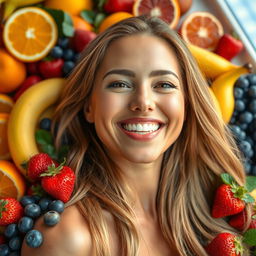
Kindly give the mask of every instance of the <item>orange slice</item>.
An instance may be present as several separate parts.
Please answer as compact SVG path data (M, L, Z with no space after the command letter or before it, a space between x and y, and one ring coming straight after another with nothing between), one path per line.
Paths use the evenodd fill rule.
M180 16L180 8L178 3L177 0L136 0L133 7L133 13L135 16L146 15L159 17L167 23L168 23L171 28L175 28L177 26Z
M22 8L12 14L7 21L4 27L3 36L5 45L12 55L14 55L16 58L25 62L31 62L39 60L46 56L50 52L51 48L55 45L58 37L57 26L52 16L45 11L39 8L35 7L28 7L26 8Z
M14 102L12 98L5 94L0 94L0 113L10 113L14 104Z
M105 30L109 27L113 25L118 22L127 18L133 17L134 16L130 13L126 12L116 12L108 16L104 19L100 25L99 30L99 32L103 32Z
M208 12L193 12L185 18L182 24L180 32L182 37L185 41L189 43L200 47L209 50L213 50L215 49L220 38L224 32L223 27L221 23L215 16Z
M24 195L26 187L25 181L23 177L20 173L16 166L12 163L8 161L2 160L0 160L0 198L3 197L12 197L18 199L19 199Z
M3 160L10 159L9 148L8 144L7 131L7 127L9 116L9 114L5 113L0 113L0 160Z

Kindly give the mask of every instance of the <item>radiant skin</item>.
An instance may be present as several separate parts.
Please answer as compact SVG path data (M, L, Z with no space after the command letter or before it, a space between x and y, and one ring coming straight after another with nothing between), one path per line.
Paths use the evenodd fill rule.
M136 215L136 226L139 233L140 241L139 256L178 256L177 252L166 243L160 230L155 207L155 202L162 158L165 151L173 144L180 134L184 120L184 100L182 86L182 79L176 55L166 42L159 38L147 35L137 35L119 39L111 44L99 69L91 99L90 104L85 106L85 115L87 120L94 124L97 133L108 153L125 175L125 180L131 188L129 196L131 204ZM44 234L44 244L38 249L32 249L23 245L22 256L32 255L43 256L81 256L96 256L93 249L92 240L86 220L81 216L76 206L70 206L62 213L60 224L50 228L45 226L41 217L34 227ZM111 255L116 256L120 255L118 246L119 244L113 216L104 210L104 214L108 227L110 238ZM143 128L158 129L154 132L148 132L143 135L133 132L127 132L122 127L123 123L142 124L153 124Z

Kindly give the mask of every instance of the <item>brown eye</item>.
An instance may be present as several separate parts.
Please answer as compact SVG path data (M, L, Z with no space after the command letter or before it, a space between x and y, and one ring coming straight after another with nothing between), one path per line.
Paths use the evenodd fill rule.
M155 88L166 89L173 89L177 88L177 86L171 83L167 82L162 82L158 83L155 87Z
M131 86L126 83L122 82L112 82L114 83L110 83L107 87L108 88L131 88Z

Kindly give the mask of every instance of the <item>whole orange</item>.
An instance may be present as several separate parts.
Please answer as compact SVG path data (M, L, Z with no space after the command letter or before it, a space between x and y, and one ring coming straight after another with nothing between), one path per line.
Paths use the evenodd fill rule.
M26 67L24 63L16 59L11 55L4 49L0 47L0 93L8 93L13 91L18 88L25 79L26 77Z
M114 13L108 16L104 19L100 25L99 30L99 32L103 32L105 30L109 27L118 22L127 18L133 17L134 16L130 13L126 12L118 12Z
M67 12L71 15L79 15L82 10L92 10L93 6L93 1L91 0L46 0L44 3L45 6L49 8L55 9L59 9Z
M72 15L73 27L74 25L75 30L80 29L82 30L93 31L93 26L82 18L78 16L74 15Z

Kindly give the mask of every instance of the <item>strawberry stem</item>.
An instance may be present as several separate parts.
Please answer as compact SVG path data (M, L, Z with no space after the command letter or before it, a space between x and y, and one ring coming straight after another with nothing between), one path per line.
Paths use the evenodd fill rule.
M51 177L49 176L54 176L60 173L63 168L64 165L66 161L66 159L64 159L64 160L57 168L54 163L52 165L48 166L48 169L44 172L40 174L40 177L44 177L46 176Z
M240 237L236 236L234 239L234 249L236 253L236 255L240 255L242 256L244 252L244 248L242 244L242 239Z
M0 218L2 218L2 212L7 211L7 208L5 207L8 203L9 202L3 199L1 199L0 202Z

